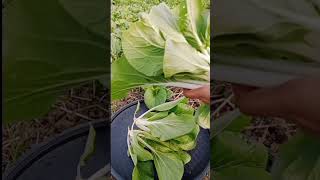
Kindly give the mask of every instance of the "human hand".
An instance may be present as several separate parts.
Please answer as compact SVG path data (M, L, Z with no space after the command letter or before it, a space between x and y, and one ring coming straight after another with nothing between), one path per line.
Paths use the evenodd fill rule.
M320 134L320 77L310 77L306 78L291 80L281 85L269 88L260 88L247 87L236 85L233 86L233 90L235 95L236 103L242 112L250 115L261 116L265 116L278 117L294 121L307 130L316 133Z
M206 86L203 86L199 88L191 90L186 90L185 88L183 92L186 97L193 99L198 99L207 104L210 104L210 86L208 85L204 85Z

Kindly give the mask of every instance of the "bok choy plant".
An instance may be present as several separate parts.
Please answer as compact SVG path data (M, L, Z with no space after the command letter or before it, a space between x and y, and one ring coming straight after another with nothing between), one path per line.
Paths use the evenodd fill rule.
M213 69L216 75L212 78L231 82L257 86L268 86L277 85L293 78L301 77L320 73L320 30L319 26L320 22L319 0L295 0L291 1L281 0L271 0L267 1L259 0L247 0L243 1L231 0L215 0L213 21L215 30L213 39L214 43L215 65Z
M112 99L118 99L124 97L129 90L136 87L149 85L155 85L172 86L193 89L205 84L209 83L210 65L210 13L208 9L203 8L201 0L185 0L180 7L171 10L164 2L152 8L149 13L142 13L139 21L132 24L129 29L123 32L122 41L123 57L116 60L112 63Z
M191 156L186 152L195 148L200 128L195 119L194 110L191 106L187 105L188 101L184 96L174 101L163 103L148 110L138 117L136 117L136 114L139 110L140 106L139 102L135 112L132 126L128 128L127 144L129 154L135 166L133 171L132 178L134 180L145 180L154 179L154 175L153 162L154 164L159 180L177 180L182 178L184 171L184 165L188 163L191 159ZM134 128L138 126L138 130Z
M164 103L172 97L173 92L169 89L165 87L161 86L152 86L145 88L144 99L146 106L150 109L156 106ZM210 127L210 106L206 104L201 104L195 113L195 117L197 122L200 126L201 127L205 129L209 129ZM194 111L193 109L189 107L189 105L182 103L177 105L178 108L189 111Z

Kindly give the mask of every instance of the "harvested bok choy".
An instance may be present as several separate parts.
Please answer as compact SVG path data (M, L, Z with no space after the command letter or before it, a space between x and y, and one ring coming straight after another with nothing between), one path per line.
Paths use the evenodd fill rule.
M213 6L215 14L213 21L215 29L213 40L214 42L214 65L212 70L214 74L213 78L220 80L256 86L270 86L279 84L291 79L320 73L320 15L319 10L320 4L320 0L296 0L292 1L282 0L271 0L267 1L259 0L246 0L242 1L234 0L217 0Z
M134 117L134 121L131 127L128 128L127 142L129 154L135 166L133 171L132 178L136 180L154 179L153 174L154 176L153 162L155 166L159 180L178 180L182 178L184 171L184 165L191 161L191 156L186 152L195 148L197 137L200 131L199 125L196 122L193 108L187 104L188 100L184 97L183 97L176 100L158 105L150 109L138 117L136 117L136 114L139 110L141 104L138 104ZM139 129L133 129L136 125Z
M208 9L203 8L201 0L185 0L180 7L173 10L168 7L164 2L152 8L149 13L142 13L140 20L132 24L129 29L122 33L122 48L124 53L123 57L116 60L112 63L112 99L116 99L123 98L131 88L154 85L172 86L193 89L209 83L210 77L210 13Z

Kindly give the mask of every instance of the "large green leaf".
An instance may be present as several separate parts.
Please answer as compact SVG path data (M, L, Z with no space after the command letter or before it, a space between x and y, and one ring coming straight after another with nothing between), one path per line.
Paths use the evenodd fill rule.
M153 162L151 161L138 161L137 165L134 168L132 175L132 180L153 180L154 178L154 173Z
M291 139L285 144L280 148L280 152L274 163L271 171L275 180L320 180L320 141L316 137L312 137L299 133Z
M159 29L153 26L150 21L149 16L146 15L145 14L141 20L131 25L129 29L123 33L122 43L123 51L128 61L135 69L144 74L148 76L156 76L162 74L162 69L164 50L165 42L160 33Z
M101 8L95 9L94 7L87 9L80 13L78 8L76 13L74 8L65 9L59 0L41 1L31 0L27 2L22 0L15 0L8 3L3 9L3 18L6 23L4 30L4 47L3 51L4 67L4 119L5 123L38 117L47 112L60 93L68 88L79 85L85 82L96 79L107 78L108 73L106 55L107 44L107 39L88 30L88 24L86 26L80 21L81 17L86 19L87 22L92 18L99 16L100 11L107 12ZM101 4L102 8L107 6L105 4ZM77 14L77 18L74 18L74 13ZM91 18L87 17L89 11Z
M198 87L202 85L206 84L206 82L194 83L196 84L190 83L186 83L180 82L174 78L166 78L162 75L158 76L146 76L145 74L141 73L134 68L128 63L127 59L123 56L115 61L111 64L111 70L112 68L111 75L112 78L111 81L112 90L111 95L112 99L120 99L125 97L130 90L137 87L154 85L165 86L176 86L186 88L191 88Z
M178 42L187 42L184 36L183 35L180 31L178 23L178 16L175 15L164 2L152 8L149 15L151 20L153 24L161 30L161 32L166 40L170 39L174 40Z
M181 160L179 155L175 153L164 153L157 151L153 153L154 157L154 162L157 172L159 180L174 180L181 179L183 175L184 169L184 165L182 160Z
M141 119L137 120L136 124L138 127L145 126L149 129L152 135L156 137L159 137L161 141L164 141L176 138L183 135L187 134L192 131L195 127L196 126L194 118L192 115L175 115L173 112L166 117L165 118L154 121L149 121Z
M166 152L181 151L181 147L180 149L176 144L172 143L169 141L161 141L159 138L155 137L149 133L145 132L143 137L145 138L147 142L151 145L153 149L157 151Z
M197 143L197 138L200 131L200 128L197 124L196 127L189 133L180 137L170 140L172 141L170 142L176 145L180 148L187 151L191 150L195 148Z
M213 138L211 142L211 168L216 175L222 179L222 177L226 179L231 179L235 177L248 177L248 179L261 179L259 178L267 179L271 179L271 176L265 170L268 158L267 149L263 145L259 144L249 144L241 137L239 133L230 132L226 131ZM253 172L249 173L251 169ZM234 172L231 174L229 173Z
M276 85L285 81L302 76L316 74L320 72L319 60L320 58L319 50L320 44L318 40L320 36L318 25L320 21L318 9L318 0L296 0L292 1L280 0L260 1L262 0L247 0L243 1L231 0L218 0L213 7L215 14L213 21L215 29L213 41L215 42L215 61L216 65L213 69L218 76L214 76L219 80L230 81L234 83L244 83L248 85L261 86L267 86ZM239 72L235 77L228 76L228 72L222 69L232 69ZM249 80L251 76L256 76L255 81ZM314 26L310 25L310 21L315 21Z
M111 71L112 80L111 85L112 83L112 89L111 96L112 94L112 99L119 99L125 97L126 94L133 88L145 85L152 84L167 82L164 78L160 76L158 77L149 77L139 72L130 65L125 57L123 57L113 62L111 66L112 72Z
M191 45L184 42L179 42L172 40L167 40L166 43L166 50L164 55L163 66L163 70L165 77L171 77L174 75L181 73L191 73L197 75L198 75L204 74L208 76L204 79L209 81L209 75L208 73L210 69L210 57L202 54L192 47Z
M206 27L206 22L204 18L203 17L203 8L201 0L186 0L181 4L179 18L179 24L181 32L182 32L189 43L196 48L200 50L204 48L204 44L201 40L200 35L201 29L207 29L202 27Z
M211 162L212 168L218 171L225 168L242 165L243 166L256 167L261 168L265 168L268 158L267 149L263 145L257 144L250 144L246 142L243 138L241 138L239 133L227 132L227 131L222 133L211 141L211 147L212 151L211 156Z

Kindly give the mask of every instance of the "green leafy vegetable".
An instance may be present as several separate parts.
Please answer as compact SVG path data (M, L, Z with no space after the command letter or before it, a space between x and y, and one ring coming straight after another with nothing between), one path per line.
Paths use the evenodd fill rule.
M179 155L175 153L164 153L157 151L155 151L154 154L154 163L158 174L159 180L174 180L181 179L183 175L184 169L184 164L182 159L181 161L180 155Z
M107 79L108 71L106 64L107 35L105 34L106 24L105 26L107 7L104 1L86 1L86 2L63 0L41 1L31 0L27 2L23 0L16 0L6 3L2 10L3 19L7 22L3 32L5 37L3 41L4 87L4 122L8 123L20 120L30 119L38 117L46 113L62 92L71 87L78 86L86 82L98 79ZM60 22L53 25L52 22Z
M309 0L281 1L273 0L269 1L255 0L247 0L243 1L231 0L219 0L215 2L214 11L216 15L213 20L215 29L213 40L215 43L215 65L213 68L216 74L215 78L222 80L227 80L232 82L258 86L267 86L276 85L290 79L308 75L316 74L320 72L320 55L318 50L320 46L318 39L320 30L319 26L320 22L318 7L320 3L316 0ZM239 74L228 75L228 70L238 71ZM247 77L256 76L255 81Z
M161 141L165 141L179 137L190 132L194 129L196 124L195 123L194 117L191 115L175 115L174 113L170 113L166 118L160 119L156 121L140 120L136 122L136 124L139 128L143 129L147 128L151 133L154 137L159 137Z
M206 129L210 129L210 106L206 104L202 104L198 109L196 113L197 122L202 128Z
M150 109L165 102L167 102L166 101L170 95L168 95L169 91L168 92L167 88L160 86L150 86L152 87L147 87L145 90L144 97L144 101L148 108Z
M152 154L148 151L139 143L138 139L137 135L138 136L140 132L138 131L131 131L130 138L131 136L130 148L131 146L131 153L136 155L138 161L148 161L153 159Z
M187 99L184 97L182 97L173 101L161 104L155 107L150 109L149 111L167 111L179 105L179 103L185 103L183 102Z
M189 133L187 134L172 140L171 139L171 143L172 143L176 145L183 150L187 150L185 151L191 150L195 148L197 143L197 138L200 131L200 128L197 124L194 129Z
M140 20L132 24L129 29L123 32L122 43L123 52L125 57L119 59L112 63L112 99L118 99L124 97L130 89L141 86L160 85L169 86L173 86L191 89L196 88L202 85L209 83L210 57L210 35L207 31L210 25L208 20L210 15L208 10L201 7L202 1L200 0L193 1L185 0L184 5L189 7L185 9L182 6L180 14L172 10L164 3L154 6L149 13L142 13ZM196 45L191 41L191 39L196 39L197 43ZM199 13L199 17L192 16ZM195 8L195 4L200 5Z
M145 162L139 161L135 167L134 168L132 176L132 180L153 180L154 178L154 170L152 161L143 161Z
M188 105L185 97L182 97L174 101L163 103L152 108L142 114L138 117L135 117L141 106L138 103L134 116L134 121L132 125L128 130L128 134L127 141L129 154L136 167L134 168L133 177L134 178L140 177L141 173L147 174L147 172L140 172L138 165L141 162L148 162L153 159L159 179L181 179L184 171L184 165L191 161L191 156L185 151L194 149L196 145L198 135L200 131L200 127L196 123L196 121L193 108ZM134 129L135 125L140 129ZM153 173L149 171L150 174Z
M179 103L176 107L172 109L173 112L178 115L185 114L190 115L194 115L194 108L187 104L181 103Z
M180 159L184 162L182 163L186 164L191 161L191 157L187 152L183 151L178 151L177 153L180 157Z

